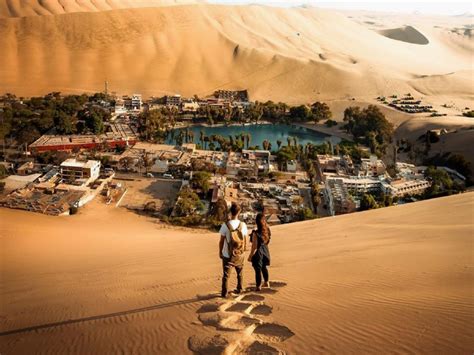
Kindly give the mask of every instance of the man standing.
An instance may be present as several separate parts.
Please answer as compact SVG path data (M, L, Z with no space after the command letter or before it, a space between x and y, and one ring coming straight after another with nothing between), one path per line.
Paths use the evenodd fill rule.
M221 296L225 298L228 296L228 281L232 268L236 268L237 278L237 289L233 292L237 294L241 293L243 286L243 276L244 254L246 247L246 238L248 233L246 223L239 221L240 207L234 202L230 208L231 218L228 222L222 224L220 230L219 255L223 263L223 272Z

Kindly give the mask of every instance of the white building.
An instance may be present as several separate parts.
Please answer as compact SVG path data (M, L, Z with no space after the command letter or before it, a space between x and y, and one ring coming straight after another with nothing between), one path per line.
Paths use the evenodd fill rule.
M185 112L197 112L200 106L199 103L198 103L194 101L187 101L182 103L182 111Z
M131 109L137 111L141 111L142 107L142 95L140 94L133 94L131 98Z
M386 167L382 160L378 159L376 155L371 155L370 158L362 158L361 160L361 164L359 174L363 176L369 176L376 177L382 175L384 175L386 171Z
M404 180L392 181L390 185L386 186L384 193L400 197L408 195L418 195L424 193L426 189L430 187L430 182L424 179L417 179L413 180Z
M382 192L388 195L401 197L407 195L415 195L423 193L431 184L425 179L417 179L407 180L403 179L391 181L382 178L366 177L344 177L332 176L327 178L327 181L333 181L338 185L344 186L348 191L355 195L360 195L366 193L370 193L372 194Z
M150 172L157 173L166 173L169 169L169 164L167 160L164 160L156 159L154 163L150 168Z
M293 173L297 171L297 164L296 160L291 160L287 162L287 170L288 172L292 172Z
M118 98L115 103L114 112L116 115L125 114L127 111L124 100L120 98Z
M99 161L91 160L85 161L79 161L75 159L66 159L60 166L60 174L61 178L64 182L77 184L86 185L91 182L96 180L100 174L100 167L101 165Z

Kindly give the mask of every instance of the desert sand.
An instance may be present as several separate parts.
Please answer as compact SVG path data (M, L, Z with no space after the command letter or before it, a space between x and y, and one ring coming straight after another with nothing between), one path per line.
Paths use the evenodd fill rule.
M180 1L143 1L107 0L68 1L4 0L0 12L0 47L4 50L0 60L0 92L8 91L20 95L40 95L51 91L76 92L102 91L106 79L109 83L109 90L121 93L140 92L146 96L180 93L184 95L207 95L220 88L249 89L252 100L272 100L292 103L311 102L317 99L373 98L379 95L410 92L427 96L452 96L469 103L474 97L472 83L472 66L474 42L466 28L473 22L470 17L415 17L391 16L390 20L383 18L384 28L372 14L371 26L359 16L314 8L280 8L254 5L242 6L227 6L198 3L184 4ZM175 3L182 6L166 6Z
M4 0L0 5L0 46L3 50L0 59L0 92L12 92L19 96L43 95L49 92L79 93L102 91L106 80L110 91L120 94L142 93L145 97L179 93L186 96L206 96L218 89L248 89L252 100L270 100L298 104L322 100L330 104L336 120L342 120L342 111L348 106L374 104L376 96L402 95L409 92L447 116L407 115L380 105L388 119L398 128L397 137L418 137L430 129L465 129L473 126L474 120L460 117L464 109L474 107L472 15L440 16L388 14L365 11L340 12L310 7L281 8L255 5L237 6L211 5L202 1L182 0L77 0L73 1L55 0ZM474 153L465 142L474 140L473 129L459 140L447 137L453 150L462 154L474 164Z
M0 350L4 354L47 353L190 353L190 349L207 353L225 348L243 353L260 349L277 349L295 354L334 353L418 353L469 354L474 350L472 334L474 301L472 297L473 271L474 193L467 194L332 218L274 227L271 245L272 263L270 270L273 287L262 294L248 293L233 301L219 301L215 296L220 286L220 265L217 253L218 236L213 233L165 228L151 219L95 202L73 217L52 217L0 208L0 234L2 269L1 289ZM245 270L246 284L253 282L253 272L248 264Z

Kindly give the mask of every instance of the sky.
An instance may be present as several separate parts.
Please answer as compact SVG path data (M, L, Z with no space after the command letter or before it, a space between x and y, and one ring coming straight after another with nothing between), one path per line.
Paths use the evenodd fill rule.
M379 0L359 1L349 0L345 1L329 0L322 1L316 0L210 0L209 2L232 4L262 4L274 6L285 6L283 7L293 6L310 5L320 7L344 10L366 10L390 12L415 13L428 14L451 15L456 15L469 13L473 13L474 2L469 0L445 1L429 1L421 0L413 1L405 0L393 1Z

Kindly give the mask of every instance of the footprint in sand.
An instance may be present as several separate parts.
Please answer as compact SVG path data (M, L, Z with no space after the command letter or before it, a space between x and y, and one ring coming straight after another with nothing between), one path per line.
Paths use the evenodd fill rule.
M232 299L219 301L202 305L197 311L199 320L202 325L212 327L219 331L224 331L225 333L212 336L193 336L189 338L188 343L189 349L195 353L200 354L285 354L272 344L282 342L295 335L288 327L276 323L268 322L259 317L270 317L273 308L265 303L265 298L262 294L276 294L278 288L286 286L286 282L278 281L273 281L270 288L264 289L258 294L251 292L247 292Z
M265 298L264 296L256 294L248 294L243 296L242 301L253 302L263 301Z
M264 304L254 307L250 312L250 314L255 315L260 315L267 316L271 314L272 312L272 307Z
M264 323L257 326L253 332L253 334L257 336L257 338L261 339L268 342L280 342L284 341L294 335L295 335L290 329L285 326L274 323Z
M226 309L224 310L227 312L239 312L243 313L251 307L253 307L253 305L252 303L244 302L236 302Z
M211 355L224 353L230 344L230 341L225 337L219 334L211 337L204 337L194 336L190 337L188 341L188 345L189 349L195 353L200 354L209 354Z
M250 354L267 355L280 354L284 354L284 352L274 347L273 347L266 343L258 341L254 341L252 344L245 349L242 349L240 352L244 354Z

